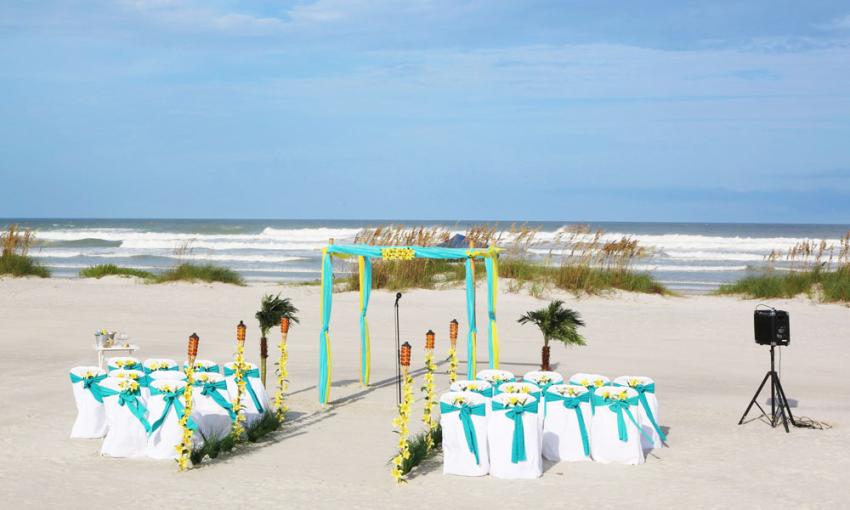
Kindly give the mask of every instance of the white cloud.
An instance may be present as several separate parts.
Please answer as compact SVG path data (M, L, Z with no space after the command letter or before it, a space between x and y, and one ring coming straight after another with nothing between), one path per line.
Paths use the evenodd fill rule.
M823 24L816 25L816 29L817 28L824 30L850 30L850 14L834 18L828 22Z

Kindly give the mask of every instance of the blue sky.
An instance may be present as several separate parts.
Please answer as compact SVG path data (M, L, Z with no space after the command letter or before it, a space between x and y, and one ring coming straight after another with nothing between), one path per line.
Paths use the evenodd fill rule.
M664 221L850 222L850 5L845 1L658 1L342 0L242 2L186 0L62 1L0 2L0 173L3 188L0 217L160 217L609 220Z

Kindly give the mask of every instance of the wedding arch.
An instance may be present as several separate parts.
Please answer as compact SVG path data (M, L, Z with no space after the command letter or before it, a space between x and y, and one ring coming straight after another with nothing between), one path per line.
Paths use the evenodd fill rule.
M476 372L476 351L477 331L475 307L475 273L474 259L484 259L488 294L488 344L490 368L499 368L499 342L496 321L496 310L498 278L498 248L490 247L485 249L436 247L402 246L342 245L330 244L322 249L321 308L322 327L320 337L319 401L324 404L328 402L332 376L332 360L329 327L332 306L333 274L332 259L336 257L346 259L357 258L359 279L361 356L360 377L361 384L368 386L370 377L370 342L367 312L372 282L372 259L409 261L417 258L451 260L465 260L465 278L468 328L467 339L467 355L468 377L473 380Z

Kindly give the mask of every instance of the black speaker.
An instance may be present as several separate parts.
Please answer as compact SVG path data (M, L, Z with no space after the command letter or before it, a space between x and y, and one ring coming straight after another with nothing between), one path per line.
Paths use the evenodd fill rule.
M786 346L790 344L790 324L789 315L786 311L771 309L756 309L754 312L754 330L755 340L757 344L766 345L771 345Z

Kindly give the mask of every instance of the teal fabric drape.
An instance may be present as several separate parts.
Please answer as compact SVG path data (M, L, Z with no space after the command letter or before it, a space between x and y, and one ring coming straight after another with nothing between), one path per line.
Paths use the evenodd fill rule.
M178 398L183 396L185 392L185 388L181 388L173 392L163 391L155 387L150 387L151 395L162 395L165 405L160 417L150 426L149 434L151 434L161 427L168 415L170 410L174 409L178 420L182 418L185 412L185 408ZM187 427L193 430L197 428L195 423L190 417L187 421Z
M222 390L226 391L227 388L225 380L214 382L208 381L194 380L193 386L202 388L201 395L208 396L214 400L218 405L227 411L231 419L235 419L235 414L232 405L220 392Z
M323 253L322 262L322 308L321 312L322 320L322 328L320 334L320 359L318 389L319 389L319 399L321 403L325 404L328 400L330 385L331 369L330 365L329 330L329 324L332 306L333 274L331 256L330 256L332 245Z
M667 439L665 435L659 426L652 412L646 397L645 393L655 393L655 382L647 385L639 384L631 388L638 392L638 399L644 410L651 424L663 442L666 443ZM613 386L630 387L625 385L614 383Z
M361 291L360 329L361 345L361 382L368 386L370 379L370 360L371 352L367 318L367 311L371 292L372 280L372 261L367 257L363 257L360 279Z
M147 409L140 400L140 394L138 390L134 391L124 390L126 391L118 391L107 388L101 388L102 395L106 397L118 395L118 404L123 407L127 407L130 411L138 420L142 425L147 433L151 433L151 426L147 419Z
M588 457L590 456L589 439L587 428L580 405L585 402L590 402L591 393L586 392L578 396L574 396L562 395L556 392L546 392L546 403L562 401L565 408L572 409L575 413L579 427L584 454Z
M478 443L472 419L472 416L485 416L486 412L486 405L483 403L475 405L471 405L465 404L461 406L456 406L442 402L440 402L440 409L442 414L447 414L455 412L459 412L459 416L464 430L465 437L469 451L474 454L476 464L480 464Z
M522 462L527 460L524 432L524 425L522 419L525 413L530 413L537 414L538 410L538 402L536 401L521 405L507 407L498 402L494 401L492 405L494 411L505 409L507 408L506 416L514 421L514 426L512 444L512 452L511 463L517 463Z
M495 259L491 257L485 259L485 266L487 279L488 299L488 338L489 368L494 369L499 368L499 353L498 332L496 324L496 306L495 306L497 287L497 280L498 276L495 267Z
M475 292L474 269L474 261L472 257L467 257L465 263L467 314L468 322L467 355L468 379L475 379L476 370L476 352L477 330L475 310Z
M250 396L259 414L261 414L265 412L255 391L252 385L248 379L253 378L259 379L260 375L260 370L257 368L246 370L243 374L246 390ZM225 367L224 376L233 376L235 373L234 369Z
M70 372L70 379L72 384L82 382L83 384L83 388L90 391L94 399L101 403L103 402L103 393L102 389L98 383L102 381L107 377L105 373L97 376L87 378L78 376Z

